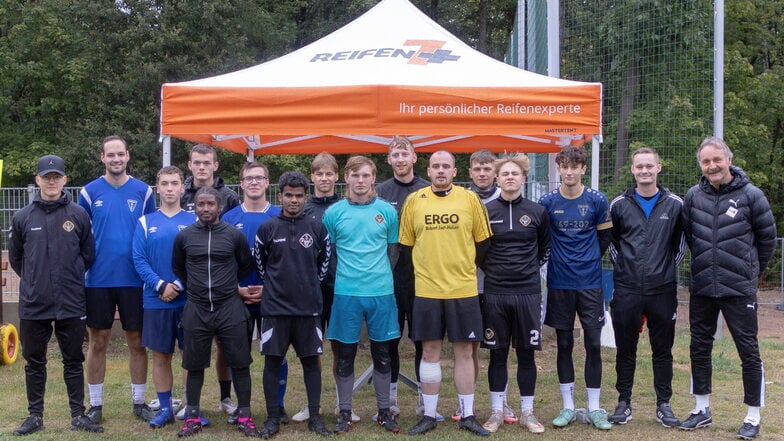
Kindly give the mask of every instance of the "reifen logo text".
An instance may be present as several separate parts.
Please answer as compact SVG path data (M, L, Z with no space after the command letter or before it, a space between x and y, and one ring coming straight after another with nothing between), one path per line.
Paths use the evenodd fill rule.
M435 40L407 40L402 46L415 46L419 49L395 48L377 48L357 50L349 50L330 53L319 53L314 55L309 62L320 62L343 61L360 60L371 57L378 58L400 58L408 60L407 64L424 65L432 63L440 64L446 61L456 61L461 57L458 55L453 55L451 50L441 49L447 42Z

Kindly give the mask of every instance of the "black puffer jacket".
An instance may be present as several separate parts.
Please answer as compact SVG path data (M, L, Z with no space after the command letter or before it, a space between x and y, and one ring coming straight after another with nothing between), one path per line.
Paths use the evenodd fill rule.
M20 277L19 318L26 320L57 320L84 316L86 312L85 306L84 279L85 272L93 263L95 256L95 245L89 216L85 210L73 202L69 193L63 192L57 201L43 201L37 193L33 202L13 215L11 233L9 240L9 260L13 269Z
M692 295L714 297L750 296L756 294L758 278L774 252L776 245L776 227L769 203L760 189L750 183L748 176L739 167L731 166L732 181L715 189L704 176L698 184L690 189L686 195L682 214L685 237L692 254L691 271L691 291Z
M665 188L659 187L659 197L647 219L635 195L635 187L628 189L611 202L612 232L612 241L609 249L610 257L614 264L613 280L616 287L641 295L653 295L675 291L677 284L677 269L685 254L685 244L682 232L682 222L681 215L683 200Z

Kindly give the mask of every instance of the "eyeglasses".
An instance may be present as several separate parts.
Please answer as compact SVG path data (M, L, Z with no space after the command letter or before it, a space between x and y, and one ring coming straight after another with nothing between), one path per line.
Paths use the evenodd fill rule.
M268 179L266 176L244 176L242 179L244 183L251 183L255 181L260 183Z

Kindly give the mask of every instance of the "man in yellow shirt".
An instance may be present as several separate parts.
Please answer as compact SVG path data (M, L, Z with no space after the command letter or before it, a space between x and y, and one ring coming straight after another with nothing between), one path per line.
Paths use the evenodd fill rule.
M411 435L422 434L436 428L436 410L441 380L440 358L445 331L453 347L454 359L454 377L462 414L459 428L485 437L490 433L482 427L473 414L474 384L474 365L472 359L472 343L482 340L482 317L478 297L475 259L486 247L492 234L485 206L475 193L452 184L457 172L453 155L445 150L431 154L427 171L432 185L411 194L406 200L401 213L399 241L404 252L410 252L414 263L416 295L413 308L412 333L414 341L423 341L423 356L420 371L425 411L423 418L407 432Z

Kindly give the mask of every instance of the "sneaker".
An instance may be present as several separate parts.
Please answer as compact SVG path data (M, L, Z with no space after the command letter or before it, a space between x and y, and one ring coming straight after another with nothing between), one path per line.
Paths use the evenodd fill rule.
M622 400L618 402L613 414L608 417L608 421L613 424L618 424L623 425L627 423L632 420L632 408L629 402Z
M237 410L227 416L227 424L234 425L238 424L239 414L239 410Z
M424 406L420 404L420 405L417 406L416 411L416 416L421 417L425 416L424 415ZM442 422L445 420L444 416L437 412L435 418L436 422Z
M352 409L351 412L351 422L356 423L360 421L361 419ZM340 410L339 406L335 406L335 416L339 416L341 411Z
M452 421L458 422L460 421L462 417L462 413L459 407L451 416Z
M201 418L187 418L181 428L177 433L177 437L189 437L200 431L202 429Z
M458 424L458 430L465 430L479 436L489 436L490 432L484 428L480 424L476 419L474 415L462 418Z
M612 424L608 420L608 416L607 412L603 409L598 409L593 411L589 412L588 416L591 424L598 429L603 430L609 430L612 428Z
M153 399L149 404L148 402L148 407L152 410L157 412L160 408L160 401L156 398L157 399ZM183 400L179 399L172 399L172 408L174 411L178 411L182 406L183 402Z
M286 425L290 422L290 418L285 409L282 405L279 409L280 417L279 415L280 424Z
M18 428L13 431L13 434L18 436L31 434L44 429L44 426L42 416L38 415L31 415L26 418Z
M430 431L437 427L437 423L435 418L428 416L423 416L412 428L407 431L408 435L412 436L416 435L420 435Z
M155 412L145 403L133 403L133 414L137 417L145 421L149 421L155 417Z
M340 434L345 434L350 430L353 425L353 410L340 410L336 422L336 427L333 433Z
M181 421L185 420L185 411L186 407L187 406L183 405L176 414L175 417L176 420L180 420Z
M712 417L710 412L710 408L706 408L706 410L702 411L692 410L688 418L680 424L679 428L683 430L689 431L710 426L712 423Z
M521 414L520 423L521 427L525 428L531 433L536 434L540 434L545 432L545 428L538 420L535 416L531 410L529 412Z
M291 418L292 421L297 422L303 422L307 420L309 420L310 416L309 414L309 410L307 406L304 406L300 411L294 414Z
M221 401L219 405L219 409L227 414L230 414L234 412L237 408L237 407L232 401L230 397L227 397L222 400Z
M747 440L755 439L758 435L760 430L760 424L754 424L748 421L744 421L743 424L737 433L737 438Z
M657 422L661 423L665 427L676 427L680 426L681 422L674 414L669 403L664 402L657 406L656 418Z
M312 418L308 418L308 430L322 436L330 436L333 432L328 429L323 421L320 416L317 415Z
M101 433L105 430L103 427L95 423L89 418L85 414L80 416L74 417L71 420L70 430L75 431L81 431L95 433Z
M390 411L392 415L396 417L400 415L400 407L399 407L397 398L390 398Z
M150 427L155 428L160 428L170 423L174 422L174 411L170 408L164 408L159 410L153 418L149 420Z
M261 437L266 439L278 432L278 422L270 418L266 421L264 430L260 433L256 427L252 417L238 417L236 428L247 437ZM268 433L267 428L274 425L274 431L270 430ZM273 424L270 424L271 420Z
M565 408L560 411L558 415L552 422L553 426L558 427L565 427L575 420L575 411L572 409L565 409Z
M493 433L497 432L499 428L504 422L503 410L492 410L491 414L487 421L481 426L489 432Z
M520 420L516 416L513 409L512 409L505 400L503 408L503 417L504 423L509 424L517 423Z
M200 422L202 427L206 427L210 425L210 421L202 414L200 414L199 417Z
M97 406L91 406L89 410L84 414L94 423L99 425L102 421L102 404Z
M390 410L380 410L377 415L376 424L388 431L394 433L400 433L400 428L396 421L395 417Z

